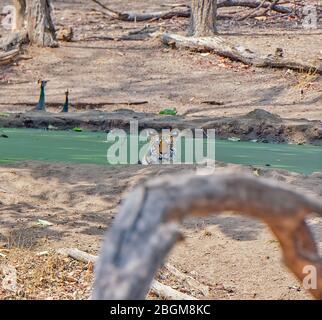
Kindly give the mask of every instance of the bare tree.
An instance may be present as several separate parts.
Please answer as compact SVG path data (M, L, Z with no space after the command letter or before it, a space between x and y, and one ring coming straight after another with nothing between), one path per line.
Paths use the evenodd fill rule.
M26 0L13 0L13 2L16 12L16 18L14 22L13 31L19 31L23 29L24 27L25 18L26 10Z
M217 5L217 0L192 0L191 7L191 16L190 21L189 34L195 36L210 36L216 34L216 27Z
M28 0L27 19L27 31L30 42L37 45L45 47L52 47L57 45L56 41L55 28L52 17L52 7L51 0Z
M12 28L15 33L8 38L7 43L1 46L7 50L15 48L28 39L31 44L37 45L43 47L53 47L57 45L56 38L56 32L52 16L53 12L51 0L13 0L13 4L15 8L16 14L15 23Z

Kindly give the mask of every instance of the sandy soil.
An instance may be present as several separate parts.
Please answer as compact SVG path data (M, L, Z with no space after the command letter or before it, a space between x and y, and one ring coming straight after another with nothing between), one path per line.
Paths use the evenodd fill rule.
M131 31L140 29L146 24L140 23L113 21L103 15L95 4L86 0L54 1L57 25L74 27L74 42L61 43L57 49L26 48L25 58L10 66L0 68L0 111L19 112L30 109L36 104L39 94L37 80L41 78L50 80L47 90L48 110L54 112L63 104L65 91L68 87L71 92L72 112L95 108L110 112L120 108L129 108L136 111L158 113L162 108L177 107L179 114L189 117L208 116L230 116L244 114L258 107L287 118L303 118L321 121L321 77L282 70L249 68L216 56L171 49L162 45L157 37L139 41L109 41L101 37L126 35ZM52 253L36 256L38 252L63 247L75 247L95 254L99 250L104 233L112 222L120 202L127 190L148 177L187 170L183 167L114 167L36 163L29 162L16 165L0 166L0 263L10 263L18 269L19 290L15 295L0 290L0 298L76 299L88 298L93 266L79 264L59 258ZM169 258L170 262L182 271L211 286L209 298L222 299L306 299L310 298L282 265L278 244L261 222L226 214L206 219L193 219L186 221L182 228L185 240L177 245ZM293 20L271 18L263 21L253 19L231 24L228 20L219 20L219 31L232 41L266 53L274 53L277 47L284 48L286 56L317 61L322 45L321 29L305 30ZM284 171L261 170L261 175L283 181L308 193L322 197L322 173L304 176ZM164 11L159 1L153 0L126 2L111 0L108 5L118 10ZM149 22L150 27L184 34L189 20L181 18ZM322 221L314 217L310 222L320 248L322 243ZM47 220L54 224L45 228L37 224L38 219ZM220 9L222 15L234 11L244 14L244 9ZM253 168L231 166L232 169L253 172ZM128 106L129 102L148 101L146 104ZM218 101L220 105L210 105L202 102L211 100ZM5 31L0 28L0 36L5 36ZM1 0L0 4L8 4L9 0ZM182 4L186 0L176 0ZM174 2L166 0L163 4Z
M141 29L146 23L140 23L113 21L103 16L95 4L84 0L78 1L55 1L57 26L72 26L74 30L74 42L60 44L59 49L28 49L27 54L33 59L20 61L16 65L0 70L0 110L20 111L31 108L28 104L36 104L39 93L37 81L41 77L50 80L47 92L49 104L63 104L65 89L69 88L71 92L71 101L76 111L85 104L90 108L101 108L108 111L126 107L126 105L103 105L109 102L149 101L147 105L131 106L134 110L148 112L159 112L162 108L177 107L180 114L197 115L229 115L244 114L256 108L260 108L287 117L301 117L309 119L321 119L321 83L318 78L312 75L304 75L284 70L268 70L248 68L239 63L234 63L213 55L205 55L183 51L173 50L163 46L157 38L140 41L116 41L98 40L103 37L127 35L131 31ZM305 30L295 21L274 18L266 21L248 20L231 24L229 20L219 20L219 31L232 41L266 53L274 53L277 47L283 47L287 56L304 59L317 60L322 43L321 30ZM109 1L109 6L118 10L158 11L166 9L156 0L134 1L130 7L127 2ZM189 19L181 18L172 20L149 22L149 26L172 32L184 33ZM201 103L210 100L221 101L224 105L216 106ZM236 8L220 9L221 14L240 10ZM162 4L173 3L168 0ZM240 9L242 15L246 9Z
M88 252L96 254L100 247L104 233L112 222L118 206L130 188L147 178L158 175L191 170L192 167L153 166L149 167L135 166L108 167L91 165L77 165L49 164L37 162L31 162L0 167L0 212L1 216L0 229L0 252L10 253L12 249L28 250L28 254L24 255L24 263L17 263L17 255L15 250L10 261L14 266L18 264L22 270L32 271L19 265L48 261L43 257L37 257L36 253L63 247L75 247ZM178 244L170 256L169 261L181 271L190 273L195 278L211 286L210 298L221 299L305 299L309 298L294 278L281 263L279 245L262 223L242 217L227 214L205 219L190 219L185 222L182 229L185 240ZM261 176L289 183L303 192L322 197L322 176L319 172L310 176L305 176L280 170L260 169ZM45 290L51 284L54 289L56 284L47 280L46 285L38 284L38 290L31 295L26 293L18 297L47 298L52 296ZM318 243L322 248L322 220L314 217L310 222ZM255 168L229 165L232 170L252 173ZM26 288L31 281L35 282L35 277L25 278L24 273L17 273ZM83 298L88 295L90 282L85 286L76 298ZM48 227L37 226L38 219L46 220L54 224ZM79 279L83 279L88 272L88 266L83 266L79 272ZM72 294L66 295L66 289L57 293L55 297L66 298L73 298ZM67 283L74 289L83 283ZM222 170L225 166L218 164L216 170ZM0 298L6 295L0 292Z

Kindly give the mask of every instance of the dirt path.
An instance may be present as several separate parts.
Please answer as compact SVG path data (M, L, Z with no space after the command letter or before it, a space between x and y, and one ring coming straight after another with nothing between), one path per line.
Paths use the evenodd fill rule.
M104 233L113 220L120 202L130 188L147 178L158 175L191 170L192 167L153 166L149 167L135 166L108 167L91 165L79 165L49 164L37 162L31 162L0 167L0 212L1 216L0 229L0 250L17 248L29 250L27 256L23 255L25 264L34 259L40 259L44 262L45 257L37 258L35 253L62 247L75 247L96 254L100 247ZM205 219L188 219L182 228L185 240L177 245L168 260L181 270L190 273L199 280L211 285L210 297L218 299L299 299L309 297L300 287L292 275L282 266L279 247L277 242L262 223L234 215L227 214ZM322 196L322 175L318 173L306 177L295 173L265 169L260 169L261 176L289 183L306 193ZM321 219L314 218L310 221L321 249L322 247L322 228ZM231 170L253 173L253 168L230 165ZM40 285L38 294L34 293L33 298L47 298L44 285ZM38 219L46 220L54 224L48 227L37 226ZM14 258L15 264L23 265L21 259ZM216 170L223 170L225 166L218 164Z

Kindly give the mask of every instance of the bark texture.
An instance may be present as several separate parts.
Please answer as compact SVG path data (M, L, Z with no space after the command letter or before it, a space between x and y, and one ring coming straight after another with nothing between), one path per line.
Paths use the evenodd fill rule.
M310 230L305 220L309 214L315 213L322 216L322 203L316 199L308 197L276 182L239 174L226 173L203 176L193 174L163 177L149 181L132 191L126 200L107 235L96 267L93 294L93 299L144 299L149 289L154 276L156 272L173 246L180 237L178 223L190 215L200 216L229 211L247 214L252 217L260 219L268 225L279 241L283 251L285 263L301 282L307 275L304 270L308 266L315 267L317 287L309 289L315 298L322 299L322 261Z
M194 36L210 36L216 34L216 26L217 4L217 0L192 0L191 5L191 14L189 30L189 35Z
M43 47L57 47L56 36L56 32L52 16L52 10L51 0L28 0L27 28L28 36L31 44L34 44Z
M26 15L26 0L13 0L13 4L15 8L16 12L15 23L13 27L13 31L20 31L24 28Z

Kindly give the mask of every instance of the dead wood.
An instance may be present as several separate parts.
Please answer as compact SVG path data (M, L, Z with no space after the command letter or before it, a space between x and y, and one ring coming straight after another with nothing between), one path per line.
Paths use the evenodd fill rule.
M170 300L196 300L196 298L180 292L155 280L154 280L151 286L150 291L154 294L162 298ZM70 258L86 263L95 263L97 260L97 256L92 255L80 250L76 248L62 248L57 250L57 253ZM180 271L168 264L167 265L167 269L182 280L182 277ZM204 292L205 288L200 283L199 287L197 281L190 277L189 281L190 281L192 287L198 288L199 291L203 290Z
M95 263L97 259L97 257L95 256L80 250L76 248L62 248L57 250L57 253L74 259L85 263Z
M189 18L191 14L190 6L186 5L176 4L172 5L168 5L171 9L167 11L157 12L138 13L136 12L121 12L111 9L98 0L91 0L103 9L102 12L110 18L125 21L145 21L163 19L170 19L174 17L182 17ZM286 14L290 14L294 13L292 8L272 3L268 1L264 1L254 0L221 0L223 1L218 1L217 8L228 7L246 7L255 9L259 7L263 8L267 8L276 12ZM223 17L217 16L218 20Z
M284 255L284 262L300 281L304 280L306 274L304 270L308 266L314 267L317 275L317 287L309 289L315 298L322 299L322 263L313 237L305 220L310 214L315 213L322 216L322 203L316 199L308 197L276 182L244 175L227 173L203 176L191 174L173 177L167 176L151 180L138 187L130 193L106 236L99 259L96 265L93 295L93 299L143 299L147 294L155 273L162 264L165 258L180 236L178 223L190 215L198 216L231 211L249 215L251 217L260 219L268 225L279 241Z
M249 13L244 16L241 17L236 20L240 21L244 20L254 15L259 9L263 7L266 1L267 0L263 0L259 5L258 7L257 7Z
M222 101L212 100L205 100L207 101L202 101L201 104L217 105L220 106L226 104Z
M283 68L290 69L302 72L314 72L322 74L322 64L319 62L315 64L305 61L297 61L293 60L273 54L271 55L264 55L250 50L239 45L234 45L223 38L218 36L206 37L189 37L173 34L164 33L161 37L161 41L165 44L174 47L183 48L201 52L211 52L230 59L234 61L242 62L242 63L256 67Z
M19 54L20 50L19 49L15 49L8 52L0 53L0 65L5 65L11 63L16 59Z
M268 1L265 3L261 5L262 1L263 0L219 0L217 6L218 8L227 7L244 7L253 8L255 9L260 6L263 8L269 8L269 7L274 11L280 13L287 13L289 14L293 12L292 8L286 6L278 5L277 4L271 5L272 3Z
M192 277L183 273L176 268L172 265L168 263L167 262L164 266L165 269L178 279L184 283L184 285L190 289L202 294L202 295L207 296L209 293L209 287L206 285L202 284Z
M103 13L114 19L125 21L145 21L161 19L170 19L174 17L190 17L190 9L188 8L178 10L175 8L167 11L161 12L138 13L132 12L119 12L111 9L106 6L99 1L97 0L91 0L98 5L103 9Z
M150 291L151 292L161 298L163 298L169 300L197 300L196 298L180 292L170 287L163 284L158 281L154 280L152 283Z

